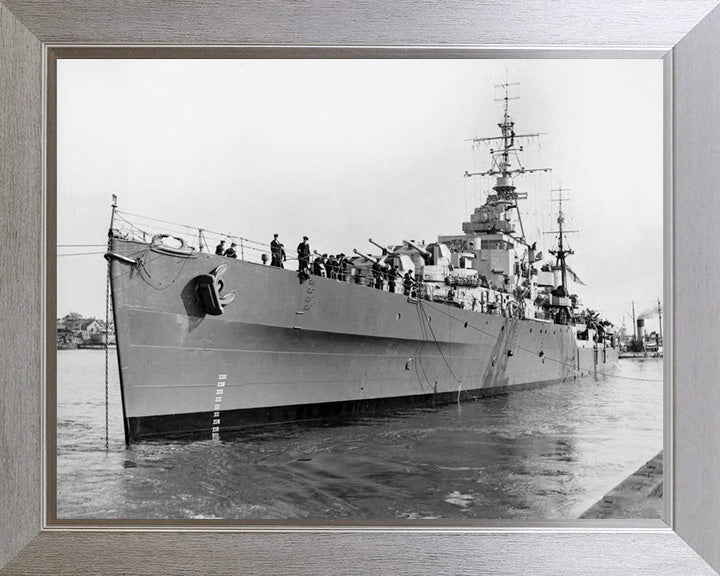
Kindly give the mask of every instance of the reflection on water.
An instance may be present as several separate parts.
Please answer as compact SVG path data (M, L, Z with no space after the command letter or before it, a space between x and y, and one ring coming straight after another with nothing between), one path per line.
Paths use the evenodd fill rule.
M148 442L125 448L115 358L111 355L110 413L110 446L105 450L104 351L71 350L58 353L58 518L220 518L231 519L344 518L367 519L402 518L573 519L662 449L662 359L620 360L619 376L596 381L591 378L430 410L417 410L393 417L361 419L343 426L288 426L267 428L232 439L193 442L181 441Z

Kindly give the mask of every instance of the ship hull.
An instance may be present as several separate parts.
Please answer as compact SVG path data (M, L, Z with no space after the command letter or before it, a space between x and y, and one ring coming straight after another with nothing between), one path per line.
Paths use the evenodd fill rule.
M266 423L345 417L413 405L436 405L576 378L589 373L607 373L613 369L616 351L578 348L572 327L479 313L316 276L300 284L296 272L206 254L180 255L166 253L143 243L112 239L111 280L126 437L129 442L147 438L198 434L205 437ZM227 263L223 292L237 295L220 316L205 313L196 290L197 277L207 274Z
M452 404L470 401L478 401L484 398L506 394L512 391L527 390L567 380L563 378L556 381L547 381L489 388L403 396L266 407L221 411L218 426L208 426L215 419L213 411L128 418L127 424L132 440L159 438L180 438L193 437L209 439L214 437L235 436L239 433L273 425L326 423L327 424L344 423L356 418L371 416L385 416L404 413L413 409L433 409Z

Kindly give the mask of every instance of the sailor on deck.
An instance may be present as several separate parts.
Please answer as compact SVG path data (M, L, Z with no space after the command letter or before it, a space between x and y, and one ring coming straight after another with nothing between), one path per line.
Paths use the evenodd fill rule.
M274 234L274 238L271 242L270 246L272 259L271 260L271 265L276 267L283 268L283 263L286 259L286 257L284 249L284 245L278 241L278 234Z
M320 276L325 277L329 277L327 268L328 254L324 253L321 258L320 267Z
M391 293L395 293L397 276L398 276L398 269L396 265L392 265L388 273L388 280L389 290Z
M349 273L349 263L344 253L340 253L338 257L338 279L343 282L347 280Z
M231 243L231 247L227 249L224 254L225 257L233 258L237 258L237 253L235 249L236 243Z
M412 288L414 283L414 279L411 271L409 269L403 279L404 295L409 296L411 295Z
M222 256L224 254L225 250L225 240L221 240L219 244L217 245L215 250L215 254L218 255Z
M335 254L330 254L325 265L326 273L327 271L328 278L332 278L333 280L337 280L337 263L335 260Z
M374 262L372 266L372 272L374 279L374 288L382 290L383 288L383 274L382 270L380 266L377 262Z
M298 262L299 263L298 270L298 274L301 280L309 278L310 274L309 269L309 261L311 252L307 236L303 236L303 241L297 246Z
M318 255L313 261L313 274L316 276L324 276L324 261L322 255Z

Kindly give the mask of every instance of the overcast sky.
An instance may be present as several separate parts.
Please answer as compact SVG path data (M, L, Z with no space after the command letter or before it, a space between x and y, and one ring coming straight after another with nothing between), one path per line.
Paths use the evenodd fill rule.
M511 113L518 133L548 133L525 145L524 166L552 167L553 173L516 177L517 190L529 192L521 204L527 237L547 249L555 240L542 232L555 229L550 188L568 188L568 227L579 232L568 238L576 253L568 262L588 286L582 292L584 303L620 325L634 299L639 312L662 295L662 63L652 60L62 60L58 64L58 245L58 253L103 252L101 247L64 247L71 244L103 244L106 240L112 194L117 194L121 210L268 242L276 231L291 249L307 234L312 248L324 252L372 251L367 237L388 245L406 239L431 241L441 234L456 234L493 184L489 179L463 177L464 170L479 171L490 166L487 147L471 147L473 136L497 136L502 115L501 93L493 86L506 78L521 84L512 88ZM105 262L99 254L58 257L58 315L70 312L105 317Z

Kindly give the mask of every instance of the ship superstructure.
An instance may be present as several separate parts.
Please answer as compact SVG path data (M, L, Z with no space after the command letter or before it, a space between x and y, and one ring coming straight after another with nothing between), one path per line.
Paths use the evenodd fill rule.
M611 371L617 358L612 338L581 322L578 298L569 293L563 210L559 210L559 247L551 252L556 263L544 262L535 245L525 238L519 201L527 196L513 184L516 177L549 168L525 168L519 159L523 141L539 134L516 134L509 112L509 86L506 82L500 136L474 139L475 144L491 144L489 170L465 175L494 178L493 190L462 226L462 234L443 236L428 244L405 238L388 246L369 240L381 253L376 255L354 250L354 256L327 258L315 253L298 271L269 266L249 255L263 253L268 247L239 239L239 259L228 258L206 249L207 230L194 231L191 239L165 234L149 235L125 213L113 209L108 255L127 441L170 435L216 435L264 423L339 417L412 404L437 404L473 399L523 386L534 386Z

